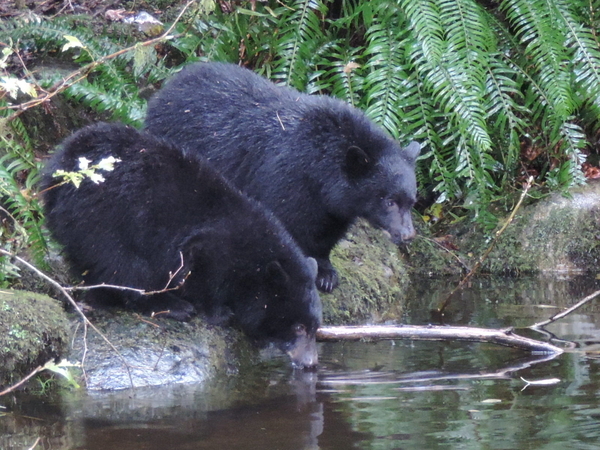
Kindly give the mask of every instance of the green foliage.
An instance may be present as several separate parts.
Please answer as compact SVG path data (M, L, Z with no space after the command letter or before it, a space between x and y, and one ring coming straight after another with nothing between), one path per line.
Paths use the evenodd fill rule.
M564 189L584 181L581 167L600 119L600 47L594 31L599 23L598 5L580 0L502 0L497 7L484 5L474 0L373 0L369 2L308 0L258 4L251 15L243 1L236 11L198 18L194 30L174 42L175 47L196 38L190 57L223 60L249 65L267 76L310 93L326 93L342 99L359 108L403 143L415 138L424 144L418 174L423 194L432 193L438 202L458 202L475 212L478 218L492 227L495 218L486 212L489 204L515 185L523 166L529 165L538 173L537 184L553 189ZM525 161L520 153L524 142L544 149L534 162Z
M63 94L67 98L98 113L107 113L111 119L138 126L142 123L145 111L145 99L141 98L139 87L145 80L159 81L169 76L171 71L165 68L163 60L159 59L154 47L135 46L134 50L125 53L96 66L92 72L81 76L81 81L68 88ZM60 59L71 60L75 67L85 65L122 50L133 43L121 35L99 36L89 27L89 21L76 17L67 16L51 19L40 19L28 22L21 20L5 21L0 24L0 41L9 42L18 42L20 47L26 46L42 55L59 55ZM64 79L64 73L56 74L43 71L37 74L37 83L44 88L49 88Z
M44 258L47 252L48 235L42 227L43 212L35 194L35 186L38 180L41 164L36 159L27 133L19 119L15 119L8 123L0 117L0 126L2 130L0 138L0 215L3 219L0 229L0 245L2 249L14 254L27 250L33 261L41 268L46 268ZM6 256L0 256L0 287L6 287L19 276L19 268Z
M422 196L436 202L464 206L483 224L492 227L495 219L488 206L519 185L525 172L535 173L537 187L562 190L584 181L581 166L593 148L600 120L600 46L596 32L600 27L600 2L579 0L501 0L497 2L479 2L475 0L308 0L252 2L235 2L204 1L191 8L158 54L155 48L141 46L101 64L62 94L71 100L125 123L139 124L144 116L145 100L140 95L140 87L161 82L182 65L196 60L232 62L245 65L276 81L309 93L334 95L361 109L403 144L414 139L424 144L417 172ZM30 53L61 56L79 67L136 43L128 33L108 33L100 38L86 17L68 16L29 22L7 19L0 24L0 43L10 43L11 51L27 48ZM13 140L2 168L13 177L24 162ZM63 77L39 75L37 85L49 88ZM31 92L30 85L3 80L6 89ZM18 78L32 82L24 71ZM533 157L523 151L534 147ZM1 60L4 65L8 57L5 51Z

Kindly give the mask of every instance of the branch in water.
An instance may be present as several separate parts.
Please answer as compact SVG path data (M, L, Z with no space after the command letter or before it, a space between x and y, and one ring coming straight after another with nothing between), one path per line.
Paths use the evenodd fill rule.
M317 332L317 340L322 341L353 340L368 339L392 339L450 341L466 341L491 343L526 350L534 354L561 354L563 350L551 344L527 338L517 335L510 329L490 329L469 327L443 326L371 325L369 326L342 326L322 327Z

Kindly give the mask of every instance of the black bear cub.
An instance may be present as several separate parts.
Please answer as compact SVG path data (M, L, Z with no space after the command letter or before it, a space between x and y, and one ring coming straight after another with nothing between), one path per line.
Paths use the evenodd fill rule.
M321 304L315 285L317 265L314 259L305 256L279 221L259 204L243 195L207 164L196 158L185 157L181 151L161 139L121 124L99 124L82 129L67 139L49 161L44 172L41 186L48 227L64 249L76 274L82 276L86 285L106 284L130 287L156 293L148 295L137 292L105 288L90 290L96 301L118 301L131 308L146 312L168 311L171 317L185 321L198 309L213 317L229 316L251 337L260 342L273 342L289 354L295 366L310 367L317 364L315 333L321 322ZM88 173L77 188L72 182L63 182L52 175L61 171ZM109 156L117 159L112 170L105 170Z
M245 68L223 63L201 63L189 66L170 80L150 101L145 126L150 133L175 139L186 155L207 158L213 166L236 186L274 212L307 255L316 258L319 266L317 285L323 291L330 292L338 283L337 273L329 260L330 252L357 217L364 217L373 225L387 230L395 243L410 241L415 235L410 212L416 198L415 161L421 147L415 141L403 149L360 111L341 101L325 96L306 95L292 89L276 85Z

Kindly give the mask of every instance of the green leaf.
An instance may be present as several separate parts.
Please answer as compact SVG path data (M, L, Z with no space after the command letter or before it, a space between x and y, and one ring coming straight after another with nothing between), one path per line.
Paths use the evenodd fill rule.
M46 363L43 367L45 369L64 377L71 386L76 389L79 389L80 387L71 371L72 368L79 368L82 366L78 363L71 363L65 359L63 359L58 363L54 363L54 361L50 361Z

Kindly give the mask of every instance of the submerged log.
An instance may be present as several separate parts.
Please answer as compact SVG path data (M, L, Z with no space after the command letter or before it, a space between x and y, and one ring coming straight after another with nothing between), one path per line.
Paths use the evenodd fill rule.
M562 349L551 344L520 336L514 333L512 328L502 329L493 329L453 326L436 326L432 325L422 326L396 325L370 325L366 326L340 326L322 327L317 332L317 340L322 341L355 340L362 340L401 339L405 340L466 341L491 343L525 350L535 354L558 354L563 353Z

